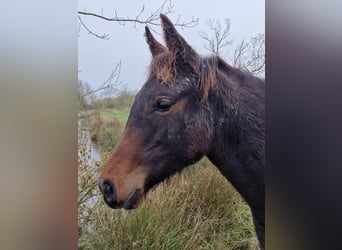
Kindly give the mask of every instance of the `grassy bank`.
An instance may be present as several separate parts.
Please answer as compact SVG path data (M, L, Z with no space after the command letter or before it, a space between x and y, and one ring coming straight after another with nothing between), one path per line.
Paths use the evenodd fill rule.
M123 130L129 116L129 112L118 111L111 109L105 109L101 110L91 110L83 113L79 117L82 121L82 126L90 132L91 139L94 144L103 152L110 151L115 145L119 137Z
M118 111L111 109L106 109L101 112L105 119L110 120L116 120L120 122L125 124L127 122L129 114L129 112Z

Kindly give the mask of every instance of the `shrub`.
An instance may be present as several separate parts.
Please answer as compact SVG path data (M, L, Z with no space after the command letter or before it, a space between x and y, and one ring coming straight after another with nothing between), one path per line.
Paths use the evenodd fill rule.
M102 125L103 127L104 122L99 110L95 110L89 118L89 125L88 125L90 128L90 136L92 141L96 143L98 139L99 135L101 131Z
M82 122L82 126L88 130L90 134L90 138L93 143L102 151L110 151L115 145L124 128L124 122L120 121L116 118L108 119L104 119L100 111L97 110L88 114L86 118Z
M108 121L102 124L98 133L98 138L97 145L105 151L109 151L110 150L116 145L117 141L120 136L122 132L124 127L123 123L115 119L114 120Z
M88 147L86 141L83 141L83 143L78 145L78 230L79 236L82 236L86 230L90 230L87 227L91 225L89 222L93 219L93 209L96 205L98 201L99 194L97 190L97 175L99 170L100 162L91 159L91 152Z

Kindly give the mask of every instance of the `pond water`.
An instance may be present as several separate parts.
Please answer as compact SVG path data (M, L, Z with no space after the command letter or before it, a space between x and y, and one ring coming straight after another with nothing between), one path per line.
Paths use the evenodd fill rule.
M91 140L90 131L82 125L82 120L79 120L78 125L78 144L81 145L85 145L86 147L88 153L89 151L89 161L91 162L96 161L100 162L101 160L101 154L100 152L95 146Z
M89 182L92 183L98 182L97 181L99 173L99 167L102 161L101 152L99 151L91 140L91 137L89 129L82 125L82 120L79 120L78 125L78 142L79 146L78 148L79 152L78 153L82 160L86 162L85 166L90 169L85 171L91 174L92 181ZM98 189L93 195L89 196L85 202L85 205L90 208L94 206L98 200L99 196ZM82 187L79 187L79 191L82 192ZM97 189L97 184L95 188Z

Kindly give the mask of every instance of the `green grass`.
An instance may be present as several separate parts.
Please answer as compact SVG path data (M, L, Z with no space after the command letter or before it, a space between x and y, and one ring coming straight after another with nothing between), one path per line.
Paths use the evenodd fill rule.
M102 111L98 110L80 114L81 118L83 118L82 122L83 126L87 128L90 132L92 141L100 150L105 151L111 151L114 147L126 124L130 112L121 111L117 111L108 109Z
M103 115L105 119L111 120L115 119L125 124L127 122L129 114L129 112L120 111L116 111L109 109L107 109L101 112Z

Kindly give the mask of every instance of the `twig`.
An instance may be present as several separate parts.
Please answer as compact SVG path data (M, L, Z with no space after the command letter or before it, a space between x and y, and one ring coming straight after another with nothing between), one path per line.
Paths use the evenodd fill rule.
M119 16L116 10L114 12L114 17L109 17L104 15L101 9L101 15L93 12L89 12L85 10L83 11L78 11L78 17L82 26L89 32L89 34L93 35L98 38L103 39L109 39L109 35L107 34L100 35L93 31L86 25L84 23L80 17L80 15L86 16L90 16L98 18L107 21L112 22L116 22L120 25L124 25L128 22L133 23L133 26L135 29L137 24L142 24L151 26L155 26L160 25L159 18L159 14L162 13L166 14L166 15L174 13L174 6L170 0L164 0L160 7L155 10L151 12L149 16L145 18L142 18L143 14L145 11L145 5L143 5L141 9L135 18ZM192 17L191 21L185 22L180 22L180 17L179 15L175 24L177 26L189 28L195 27L199 23L199 18Z
M103 39L109 40L107 39L109 39L109 35L107 34L99 35L96 33L90 30L85 24L82 20L80 16L78 16L78 18L80 22L81 25L87 30L89 34L93 35L98 38Z

